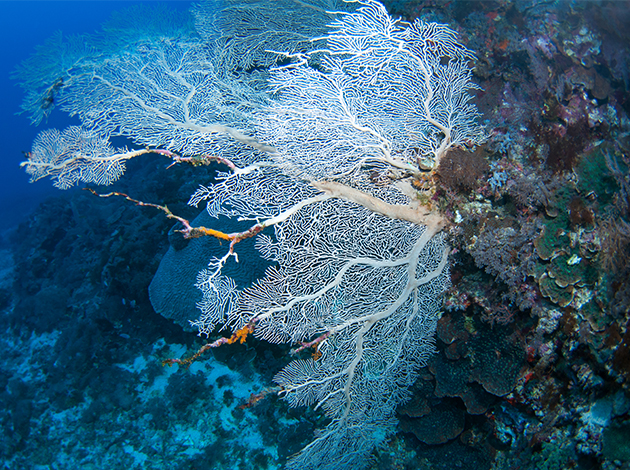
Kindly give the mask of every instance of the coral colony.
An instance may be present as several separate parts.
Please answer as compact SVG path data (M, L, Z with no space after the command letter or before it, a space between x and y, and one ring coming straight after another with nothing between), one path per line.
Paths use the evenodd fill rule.
M0 336L0 454L10 468L262 468L318 469L357 468L592 469L627 468L630 459L630 66L629 11L624 3L528 0L494 2L386 1L390 14L375 0L211 0L180 13L161 7L133 7L113 16L96 35L53 36L14 73L26 92L22 110L34 124L44 124L55 108L74 117L69 128L41 130L22 165L34 181L49 177L58 188L73 188L48 201L17 229L10 253L0 247L0 315L7 333Z
M37 123L55 107L79 117L82 125L40 132L23 167L36 180L49 176L60 189L80 183L111 184L124 174L126 161L153 152L196 165L218 162L225 165L216 182L199 188L189 203L206 204L210 217L226 216L250 223L249 229L227 234L220 228L192 227L182 218L184 237L212 236L229 241L223 256L210 258L196 281L203 294L200 317L193 324L206 336L221 326L234 334L209 346L245 340L248 333L274 343L290 343L315 353L293 361L274 377L280 393L293 406L314 406L330 418L311 443L288 461L288 469L363 468L372 450L396 429L395 408L409 399L409 388L432 353L443 294L449 285L448 247L441 232L444 222L440 215L420 203L412 182L424 170L434 168L450 148L475 146L485 139L469 92L477 88L471 81L472 52L457 42L456 34L445 25L416 21L410 24L392 18L377 0L343 3L317 1L318 11L303 28L314 37L298 44L294 35L280 31L231 31L241 14L262 21L272 13L253 1L222 8L211 1L195 7L196 29L188 23L148 23L106 30L100 41L87 45L54 43L54 39L21 71L30 92L24 106ZM227 263L238 261L240 240L255 236L257 253L271 264L263 276L245 289L223 271ZM114 148L109 139L117 135L129 138L135 149ZM226 42L227 35L238 35L238 41Z

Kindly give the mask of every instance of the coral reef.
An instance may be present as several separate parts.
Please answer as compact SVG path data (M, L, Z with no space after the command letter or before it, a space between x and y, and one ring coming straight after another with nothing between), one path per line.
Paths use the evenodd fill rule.
M421 203L441 211L448 224L452 281L437 328L436 351L410 388L411 399L397 408L398 432L373 452L372 468L607 470L630 468L630 164L630 88L627 6L624 2L560 2L525 1L465 2L410 0L385 3L391 11L407 18L449 23L469 49L480 51L473 77L482 88L474 91L490 140L473 150L454 148L444 154L435 172L415 175L413 185ZM16 232L0 278L0 307L3 311L0 373L1 431L0 454L7 468L227 468L277 468L310 442L313 430L325 428L330 422L312 410L291 408L266 388L290 359L289 346L264 344L257 339L213 350L183 371L160 367L160 361L194 354L205 342L153 312L146 293L162 253L188 246L164 219L115 201L76 192L48 201ZM192 168L179 164L166 171L167 157L159 154L153 167L129 159L126 171L140 176L118 181L112 189L163 204L191 220L199 213L180 203L196 190L195 179L213 180L218 163ZM377 165L365 177L379 191L392 182L392 174ZM229 205L237 212L240 198L222 198L229 192L205 188L194 194L208 198ZM179 324L188 321L194 300L171 308ZM298 360L316 362L325 349L296 352ZM320 239L298 239L296 251ZM373 234L360 232L355 239L370 243ZM48 95L54 96L63 85L53 81ZM366 375L375 377L379 365L373 361ZM270 59L266 50L259 48L261 64ZM414 147L405 158L418 159ZM273 193L263 193L271 208ZM41 113L53 111L52 99ZM247 280L238 289L248 288L254 280ZM277 239L266 244L272 253ZM253 220L266 214L248 213ZM306 173L322 169L302 167Z

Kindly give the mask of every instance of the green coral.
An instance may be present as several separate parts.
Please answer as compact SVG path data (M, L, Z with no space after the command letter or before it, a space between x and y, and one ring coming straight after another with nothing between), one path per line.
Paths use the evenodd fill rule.
M566 442L542 442L542 450L532 458L534 464L532 468L536 468L538 470L564 470L568 468L572 468L576 460L576 454L573 446Z
M585 195L594 193L600 205L606 205L610 203L615 192L619 190L618 184L606 164L605 150L600 147L589 154L582 157L576 166L575 171L578 178L576 186L580 194Z
M603 453L606 458L610 460L616 460L624 462L630 461L630 422L619 424L614 424L606 428L603 432Z

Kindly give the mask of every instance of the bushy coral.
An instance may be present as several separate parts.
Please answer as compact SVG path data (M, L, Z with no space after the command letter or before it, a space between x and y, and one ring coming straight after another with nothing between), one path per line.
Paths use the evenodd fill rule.
M454 192L463 192L467 193L476 189L484 183L483 179L489 170L489 166L485 156L485 151L483 147L479 147L473 152L468 151L457 148L451 149L440 161L437 171L437 175L441 184Z
M528 278L534 270L535 262L533 239L540 234L541 226L535 222L522 224L513 219L509 220L487 219L485 226L473 242L465 248L471 254L477 266L504 282L508 289L505 296L516 303L522 310L534 307L534 300L531 295L531 291L527 288Z

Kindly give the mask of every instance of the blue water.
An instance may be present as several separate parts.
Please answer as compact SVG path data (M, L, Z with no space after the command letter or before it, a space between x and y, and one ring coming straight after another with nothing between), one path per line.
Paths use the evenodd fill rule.
M0 6L0 87L0 133L2 144L2 156L0 166L0 229L13 226L27 215L48 196L55 194L56 190L46 180L29 185L27 176L18 164L25 159L22 152L30 150L33 139L40 130L52 127L63 128L68 124L78 124L62 113L53 113L47 123L42 123L39 127L31 126L25 115L18 115L22 98L22 92L10 75L17 65L31 54L37 45L41 44L55 32L60 31L67 35L95 32L113 11L139 4L155 4L159 2L117 1L1 1ZM180 1L165 2L172 8L186 10L190 2Z

